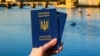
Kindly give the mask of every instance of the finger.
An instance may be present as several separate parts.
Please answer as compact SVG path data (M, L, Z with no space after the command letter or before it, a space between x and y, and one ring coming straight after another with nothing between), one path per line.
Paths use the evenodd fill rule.
M51 52L52 55L55 54L59 53L59 50L56 50Z
M62 41L58 49L60 51L62 51L63 47L63 43Z
M58 48L59 52L63 50L63 46L61 46Z
M55 46L57 42L57 39L55 38L53 39L47 43L43 45L43 47L44 51L45 51Z
M62 42L59 47L58 50L53 51L51 52L52 56L54 54L56 54L62 51L63 49L63 42Z
M50 52L50 55L58 54L60 51L59 50L55 50L55 51Z

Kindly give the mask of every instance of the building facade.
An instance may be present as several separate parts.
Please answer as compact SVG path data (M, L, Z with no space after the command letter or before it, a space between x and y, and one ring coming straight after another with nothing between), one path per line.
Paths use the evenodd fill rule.
M90 5L99 5L100 4L100 0L79 0L79 4Z
M75 6L75 4L77 0L66 0L66 7L69 8L74 8Z
M12 2L16 2L18 0L0 0L0 2L6 2L11 1Z

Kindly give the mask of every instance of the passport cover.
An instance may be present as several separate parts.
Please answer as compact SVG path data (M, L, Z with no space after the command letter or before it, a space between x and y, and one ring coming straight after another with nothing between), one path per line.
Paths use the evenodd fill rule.
M67 15L66 13L61 12L57 12L58 18L58 37L59 35L58 40L60 44L62 37L64 29L65 23L66 23Z
M38 10L32 10L31 13L31 18L32 32L32 43L33 47L38 47L43 45L52 39L56 37L58 40L58 28L57 17L57 13L56 9L42 9ZM57 44L53 49L57 49L59 44L59 41Z

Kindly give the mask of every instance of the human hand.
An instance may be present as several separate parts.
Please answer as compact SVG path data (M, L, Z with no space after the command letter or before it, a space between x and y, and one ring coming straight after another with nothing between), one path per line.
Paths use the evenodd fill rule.
M55 39L57 38L53 39L47 43L42 46L38 48L32 48L32 50L30 54L30 56L49 56L53 54L55 54L59 53L63 48L61 43L60 47L56 50L49 50L57 44L57 39Z

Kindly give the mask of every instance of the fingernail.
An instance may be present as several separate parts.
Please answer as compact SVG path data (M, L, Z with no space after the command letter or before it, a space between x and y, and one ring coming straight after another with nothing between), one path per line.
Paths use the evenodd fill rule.
M54 38L53 41L57 41L57 38Z
M57 49L56 54L60 52L58 51Z

